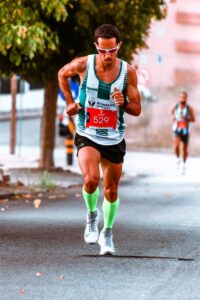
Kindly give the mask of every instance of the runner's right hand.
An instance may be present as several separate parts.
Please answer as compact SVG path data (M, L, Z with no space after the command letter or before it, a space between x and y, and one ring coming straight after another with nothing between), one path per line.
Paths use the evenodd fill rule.
M68 105L66 109L66 113L70 116L76 115L77 114L79 109L83 109L82 108L79 103L76 103L75 102L68 104Z

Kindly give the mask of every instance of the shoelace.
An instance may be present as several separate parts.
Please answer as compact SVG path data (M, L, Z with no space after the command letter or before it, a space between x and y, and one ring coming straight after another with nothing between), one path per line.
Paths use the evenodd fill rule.
M112 248L114 248L113 241L112 242L112 238L113 237L104 235L105 239L105 246Z
M89 220L88 224L89 226L89 232L93 232L96 231L96 218L94 219Z

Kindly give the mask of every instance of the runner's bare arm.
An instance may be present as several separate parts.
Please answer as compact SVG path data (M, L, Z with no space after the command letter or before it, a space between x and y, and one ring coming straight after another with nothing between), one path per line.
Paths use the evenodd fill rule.
M128 79L127 88L128 104L124 109L124 111L131 115L135 116L139 116L141 112L141 99L140 94L137 87L137 78L136 73L134 68L129 65L128 66Z
M195 116L193 108L190 106L189 107L190 115L189 116L189 120L187 121L194 122L195 122L196 118L195 120Z
M66 100L67 108L67 113L72 116L78 112L78 107L77 103L75 103L71 93L70 87L68 79L76 75L79 75L81 82L83 78L85 73L87 62L87 57L88 56L84 57L77 58L73 60L72 61L61 68L58 73L58 79L59 85L63 93Z
M175 121L176 117L175 119L175 113L176 105L172 105L174 106L171 108L171 120L174 121Z

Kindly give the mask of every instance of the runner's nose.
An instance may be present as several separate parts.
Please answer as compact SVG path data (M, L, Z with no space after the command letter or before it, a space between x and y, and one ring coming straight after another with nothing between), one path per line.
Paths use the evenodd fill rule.
M108 52L105 53L105 58L110 58L111 56L112 55Z

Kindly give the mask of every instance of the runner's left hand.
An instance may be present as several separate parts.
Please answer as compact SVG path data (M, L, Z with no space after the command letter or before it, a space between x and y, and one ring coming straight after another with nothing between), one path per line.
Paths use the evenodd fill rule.
M114 93L111 95L115 102L116 106L119 106L120 107L124 105L124 96L122 92L118 89L115 87L114 88Z

